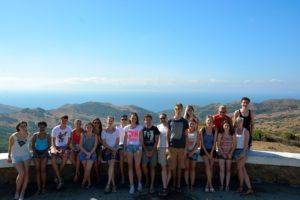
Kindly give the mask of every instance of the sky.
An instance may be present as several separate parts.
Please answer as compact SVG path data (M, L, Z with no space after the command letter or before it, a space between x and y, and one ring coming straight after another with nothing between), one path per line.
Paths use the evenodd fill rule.
M164 92L199 92L232 93L236 92L267 93L292 96L300 93L300 11L300 1L294 0L285 1L279 0L223 0L215 1L193 0L184 1L178 0L106 0L71 0L48 0L8 1L0 0L0 92L38 92L42 91L53 92Z

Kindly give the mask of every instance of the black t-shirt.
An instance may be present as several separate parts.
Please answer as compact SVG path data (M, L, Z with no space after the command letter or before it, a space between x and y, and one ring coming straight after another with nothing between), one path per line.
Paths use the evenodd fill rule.
M143 137L144 145L148 147L150 147L154 146L155 142L156 142L155 137L159 135L160 135L160 133L157 127L153 126L150 128L144 127L142 131L143 133Z
M181 118L177 120L173 119L171 119L168 121L168 125L170 132L170 147L179 148L185 148L186 138L185 132L188 128L189 127L187 119Z

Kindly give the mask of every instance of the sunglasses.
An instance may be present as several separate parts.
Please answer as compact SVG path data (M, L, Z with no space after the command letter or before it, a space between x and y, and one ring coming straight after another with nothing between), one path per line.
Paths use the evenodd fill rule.
M94 121L93 124L100 124L100 122L98 121Z
M127 121L127 119L126 118L122 118L121 121Z
M167 119L165 117L161 117L160 120L162 120Z

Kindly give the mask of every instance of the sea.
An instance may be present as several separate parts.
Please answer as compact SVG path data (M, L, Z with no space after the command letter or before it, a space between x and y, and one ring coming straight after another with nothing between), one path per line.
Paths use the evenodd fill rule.
M187 93L179 92L168 93L156 92L93 92L95 93L87 92L88 93L80 92L79 93L73 92L6 92L0 95L0 104L4 104L24 108L35 108L39 107L45 109L54 109L66 104L78 104L91 101L110 103L117 105L134 105L156 112L172 108L173 105L180 102L185 105L188 104L204 106L213 103L222 103L224 104L239 100L242 96L248 96L254 102L258 103L268 99L278 99L287 98L300 99L300 94L271 94L261 93L253 94L231 93L211 93L191 92Z

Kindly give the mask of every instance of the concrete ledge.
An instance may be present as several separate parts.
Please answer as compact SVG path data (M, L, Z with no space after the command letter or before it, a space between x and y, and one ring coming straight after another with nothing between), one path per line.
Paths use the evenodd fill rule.
M261 151L250 151L246 167L249 175L252 181L258 183L273 183L300 186L300 154L292 153L277 152ZM0 154L0 172L1 176L0 181L0 185L5 185L9 187L15 184L15 180L17 173L16 171L10 163L7 163L7 153L2 153L4 154ZM200 158L196 168L196 177L197 183L206 180L204 164ZM63 174L64 180L68 181L72 181L74 174L74 166L68 164L65 169ZM102 181L107 179L107 165L104 161L100 168L100 173ZM35 184L35 176L36 178L35 168L32 161L30 171L30 183ZM48 179L51 183L54 177L54 173L49 160L49 164L47 167L47 173ZM219 167L216 162L214 173L214 182L219 183L218 176L219 178ZM236 163L232 167L232 180L237 182L237 174ZM160 168L161 167L157 166L157 179L155 180L160 180ZM119 170L116 170L116 179L120 178ZM125 164L125 172L127 172L126 168L127 166Z
M298 153L279 152L265 151L254 151L250 150L248 154L248 158L247 163L251 164L264 165L283 166L296 167L300 167L300 154ZM0 168L10 168L14 166L12 164L7 162L7 153L0 153ZM201 156L198 161L203 162ZM68 163L71 164L69 160L68 159ZM30 164L33 165L33 162ZM50 164L50 160L49 163L47 164Z

